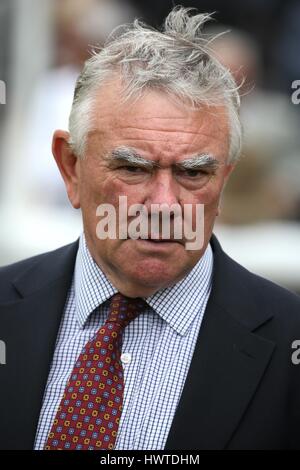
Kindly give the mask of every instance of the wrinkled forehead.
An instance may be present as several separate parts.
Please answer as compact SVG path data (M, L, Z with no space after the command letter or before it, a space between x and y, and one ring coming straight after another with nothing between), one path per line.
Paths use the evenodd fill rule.
M184 152L203 150L220 153L220 147L225 155L228 150L229 142L229 129L227 109L224 105L202 105L196 109L169 96L165 91L148 90L139 97L124 100L120 86L111 83L106 89L101 89L95 97L92 114L92 126L88 138L91 143L97 141L97 145L101 143L109 147L115 144L148 149L155 149Z
M220 100L214 104L211 98L211 104L206 104L205 101L197 106L177 97L167 90L163 89L159 89L147 88L139 93L128 96L126 88L126 84L122 84L119 80L115 79L110 82L103 83L93 95L92 114L92 118L95 122L104 117L109 117L117 121L122 120L130 119L134 121L141 118L146 119L150 119L155 118L167 121L183 120L187 121L191 126L200 119L205 119L215 116L218 123L227 125L228 117L228 113L227 106Z

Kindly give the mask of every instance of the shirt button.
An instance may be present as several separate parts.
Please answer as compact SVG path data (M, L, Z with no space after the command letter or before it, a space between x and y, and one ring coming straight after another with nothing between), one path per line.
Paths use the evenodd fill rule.
M121 356L121 360L123 364L129 364L131 361L132 357L130 353L123 353Z

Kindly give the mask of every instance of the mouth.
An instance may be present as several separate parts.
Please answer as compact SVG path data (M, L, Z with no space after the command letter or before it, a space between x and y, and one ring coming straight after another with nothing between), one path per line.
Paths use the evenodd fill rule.
M154 239L150 238L148 239L139 238L135 239L127 239L134 241L140 249L147 251L158 252L162 252L166 251L169 252L174 250L178 245L182 245L182 241L180 240L168 239Z
M160 244L161 243L178 243L182 244L183 243L182 240L178 239L179 240L175 239L159 238L142 238L140 237L136 239L131 239L137 241L142 241L154 243Z

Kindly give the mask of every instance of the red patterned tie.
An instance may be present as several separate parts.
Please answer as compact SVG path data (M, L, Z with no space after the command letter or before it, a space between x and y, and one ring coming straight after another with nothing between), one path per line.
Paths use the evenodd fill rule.
M123 403L123 393L124 385L122 364L120 360L122 341L122 335L125 327L145 309L145 302L140 298L131 299L119 293L113 296L111 300L109 315L104 325L98 331L94 338L87 343L78 358L69 379L45 446L45 450L90 450L113 449L115 444Z

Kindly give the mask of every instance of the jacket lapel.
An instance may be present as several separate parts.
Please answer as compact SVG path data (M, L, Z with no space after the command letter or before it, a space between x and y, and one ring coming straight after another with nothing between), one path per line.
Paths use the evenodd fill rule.
M0 387L0 402L2 418L0 422L0 443L2 449L33 449L34 440L45 387L55 346L55 342L69 287L71 283L78 243L75 243L64 248L43 256L32 266L18 277L14 282L15 287L19 295L19 300L0 305L1 319L1 339L5 341L6 347L6 365L0 368L1 382L5 383L5 387Z
M225 448L238 425L261 380L271 358L275 344L254 333L254 330L271 318L272 314L266 310L262 312L254 302L242 281L242 268L226 256L214 236L211 241L214 253L214 268L212 292L207 307L185 385L168 438L166 449L188 450L193 449L221 449Z

